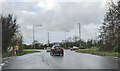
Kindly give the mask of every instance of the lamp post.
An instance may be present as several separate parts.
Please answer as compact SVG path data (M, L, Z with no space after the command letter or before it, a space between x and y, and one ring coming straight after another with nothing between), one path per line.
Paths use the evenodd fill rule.
M50 33L48 31L48 46L50 46L49 43L50 45L49 35Z
M79 27L79 37L80 43L79 47L81 47L81 27L80 23L78 23Z
M33 25L33 46L35 51L35 35L34 32L35 34L34 29L36 27L41 26L43 25Z
M66 48L66 40L67 36L66 38L66 33L70 31L69 30L65 30L65 50Z

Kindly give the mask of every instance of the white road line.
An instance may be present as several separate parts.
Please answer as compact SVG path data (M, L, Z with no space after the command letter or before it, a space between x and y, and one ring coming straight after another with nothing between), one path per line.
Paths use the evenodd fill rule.
M117 58L119 57L114 57Z
M10 56L9 58L11 58Z
M5 61L5 63L8 63L8 61Z
M5 65L5 63L2 63L1 66Z

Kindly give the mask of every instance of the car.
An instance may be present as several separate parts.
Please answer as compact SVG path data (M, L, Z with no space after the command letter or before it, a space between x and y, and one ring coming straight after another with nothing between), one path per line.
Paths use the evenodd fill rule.
M51 47L47 47L47 52L50 52L51 51Z
M69 46L68 49L71 49Z
M78 50L79 48L80 47L72 46L74 47L70 49L72 50Z
M97 47L93 46L90 48L94 48L93 49Z
M50 55L53 55L51 56L58 54L60 55L60 53L63 57L64 53L64 48L60 46L56 45L58 46L54 46L51 48Z

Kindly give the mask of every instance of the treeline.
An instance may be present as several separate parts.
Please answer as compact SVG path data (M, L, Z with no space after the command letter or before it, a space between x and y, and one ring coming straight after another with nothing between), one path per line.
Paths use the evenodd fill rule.
M80 47L80 43L82 47L88 48L97 47L98 43L97 44L96 40L92 40L92 39L85 41L87 42L77 39L79 40L71 41L67 40L66 42L63 42L59 44L63 47L67 47L66 48L75 46Z
M104 17L104 23L103 21L102 25L99 30L100 30L100 36L99 34L100 40L100 46L99 44L100 48L99 50L101 51L105 51L114 52L112 51L120 52L120 1L116 2L116 3L112 1L108 4L108 9Z
M70 48L74 46L75 46L79 47L80 43L80 40L79 39L74 41L70 41L68 40L70 39L66 40L66 43L65 41L61 42L57 42L51 43L49 45L47 44L38 43L40 42L36 41L35 45L35 49L44 49L45 48L46 49L48 47L52 47L54 45L58 44L65 48L66 46L66 48L70 47ZM91 39L86 42L81 40L81 46L85 47L86 48L90 48L99 46L98 45L98 43L94 40ZM23 43L23 48L26 49L34 49L33 44L28 44L30 45L24 44ZM74 40L74 38L72 39ZM76 36L75 35L75 37L76 37Z

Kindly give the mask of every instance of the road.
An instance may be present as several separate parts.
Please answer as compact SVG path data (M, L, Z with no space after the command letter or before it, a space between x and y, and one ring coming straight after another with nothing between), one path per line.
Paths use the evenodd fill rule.
M104 56L100 56L88 54L78 53L73 51L67 50L65 50L65 55L63 56L50 56L48 51L47 53L45 50L41 50L41 52L29 54L25 54L27 55L13 57L13 59L9 60L10 61L6 63L3 67L3 69L118 69L118 59L114 57Z

